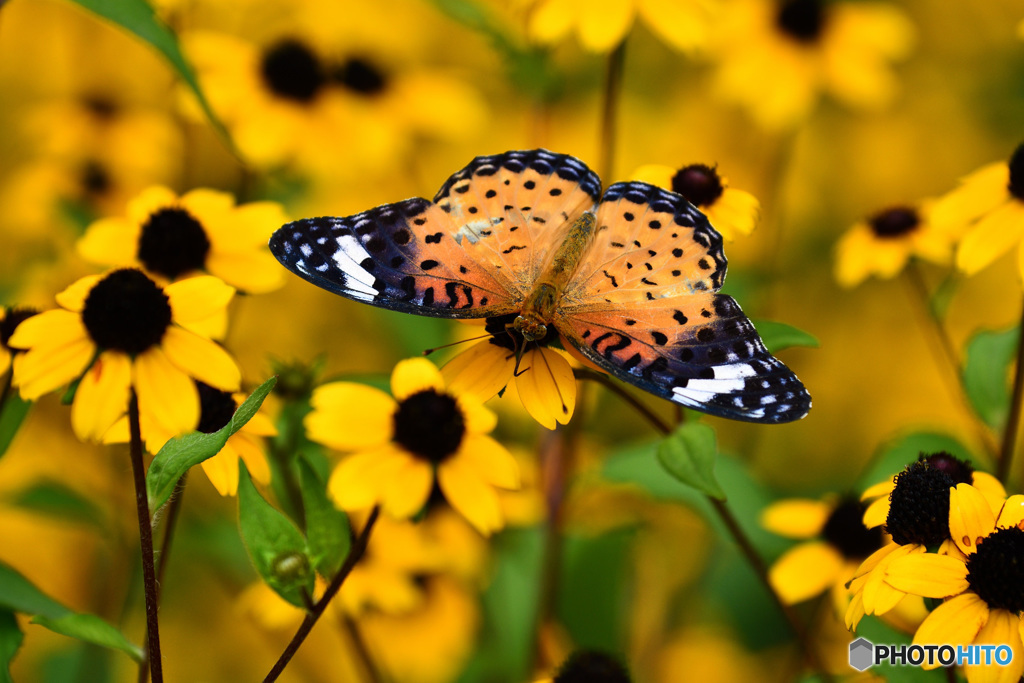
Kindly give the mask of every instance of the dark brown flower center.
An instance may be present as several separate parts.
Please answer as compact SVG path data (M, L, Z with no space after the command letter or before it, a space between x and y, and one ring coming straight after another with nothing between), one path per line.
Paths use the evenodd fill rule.
M82 314L83 323L91 339L102 349L113 349L133 355L138 354L160 343L167 328L171 324L172 312L168 298L160 287L138 269L123 269L112 272L93 286L86 298Z
M261 67L262 76L270 90L280 97L307 104L314 99L327 81L326 73L319 59L306 45L295 39L286 39L272 46L263 56Z
M890 494L890 507L886 522L886 530L898 545L918 544L930 547L939 545L949 537L949 512L950 490L956 483L946 472L930 466L927 462L921 461L912 464L897 475L894 489Z
M230 422L237 408L237 404L231 393L214 388L200 381L195 381L200 399L201 415L197 430L203 433L210 434L218 431Z
M947 452L943 451L928 455L921 453L917 461L927 463L930 467L946 473L954 481L954 486L961 483L973 484L974 469L970 462L961 460Z
M1008 190L1015 198L1024 201L1024 142L1014 152L1009 162L1009 181Z
M405 449L434 463L440 463L456 452L466 431L464 417L456 401L452 396L429 389L414 394L401 401L394 415L394 440Z
M0 322L0 345L12 352L8 344L18 325L39 313L37 309L29 307L14 307L7 310L6 314Z
M862 520L865 509L864 504L855 498L844 498L834 509L826 522L822 535L827 542L835 548L847 559L863 559L881 547L883 535L880 527L869 529L864 525Z
M987 603L990 608L1007 610L1014 614L1024 611L1024 531L1016 526L1005 529L998 529L980 542L973 554L969 556L967 562L968 574L967 579L971 588Z
M825 23L825 8L822 0L788 0L783 2L776 17L777 26L786 34L801 43L813 43L819 38Z
M920 219L916 210L908 207L894 207L882 211L869 218L869 225L873 233L880 238L896 238L904 236L914 231L920 225Z
M120 108L117 102L107 95L98 93L92 93L84 96L81 101L83 106L99 121L110 121L116 116Z
M109 191L113 184L110 174L104 166L96 160L89 159L80 167L78 180L81 191L87 198L97 198L103 196Z
M201 223L187 211L181 208L172 207L160 209L151 214L142 228L137 251L137 258L148 270L172 279L204 267L211 244Z
M714 168L701 164L691 164L679 170L673 177L671 183L672 191L681 195L698 208L711 206L722 195L724 188L721 179Z
M358 94L370 96L378 94L384 90L387 84L386 76L370 62L360 57L352 57L335 69L332 75L334 80L348 89Z
M597 651L585 650L580 650L573 653L563 664L554 678L552 683L630 683L631 679L628 671L622 663L612 656Z

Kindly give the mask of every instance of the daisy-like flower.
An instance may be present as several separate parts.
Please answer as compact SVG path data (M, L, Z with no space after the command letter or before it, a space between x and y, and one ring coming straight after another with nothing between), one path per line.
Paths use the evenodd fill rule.
M435 481L446 500L484 535L500 529L504 523L495 487L513 489L519 486L519 472L513 456L488 434L496 425L496 417L474 394L447 389L440 371L426 359L420 358L398 362L390 378L393 398L382 391L358 383L338 382L316 388L311 399L312 411L304 420L310 438L337 450L353 452L334 469L327 487L339 506L347 510L363 510L379 503L385 512L397 518L408 518L418 513L428 501Z
M541 679L536 683L631 683L632 679L628 670L621 661L614 657L601 651L591 650L577 650L571 654L559 668L557 673L552 677Z
M441 370L448 386L459 393L472 393L482 400L491 398L513 382L524 408L539 423L549 429L554 429L557 423L567 424L574 411L576 392L576 383L572 368L567 358L549 346L559 338L552 325L544 338L525 346L516 373L516 350L524 348L524 339L507 326L515 319L513 315L487 319L484 330L491 336L451 359Z
M842 287L854 287L872 275L881 278L892 278L903 270L911 258L918 257L940 264L950 264L952 257L952 241L946 232L936 229L930 219L927 205L917 206L895 206L879 211L866 220L857 223L843 235L837 246L835 276Z
M179 197L165 186L152 186L127 203L127 216L100 219L92 224L78 243L78 251L87 260L106 265L139 265L169 281L202 272L211 273L242 292L263 293L283 285L283 271L265 246L269 235L287 220L282 207L274 202L257 202L236 206L232 194L208 189L195 189Z
M532 10L528 26L528 33L531 39L543 44L552 44L560 41L573 32L577 33L582 46L589 51L603 53L612 50L624 40L638 17L642 18L646 26L667 43L678 50L688 52L706 46L710 21L719 3L712 0L611 0L596 4L578 0L538 0Z
M961 483L951 492L948 524L957 551L945 555L923 554L907 557L891 562L886 572L885 581L900 590L925 597L946 599L924 621L915 634L913 644L949 643L954 645L981 644L1010 646L1013 660L1005 666L979 664L965 666L968 682L975 683L994 681L1018 681L1024 672L1024 620L1024 562L1024 496L1013 495L994 511L988 496L968 484Z
M847 603L846 582L850 579L861 562L882 546L883 534L880 528L867 528L862 521L865 506L858 500L847 497L830 500L790 499L776 502L764 509L761 515L761 526L779 535L804 541L785 552L769 569L769 579L779 596L787 603L797 603L830 590L838 610L845 610Z
M883 526L893 540L868 557L857 569L848 587L853 596L846 614L847 627L854 629L864 614L884 614L892 609L908 594L885 582L885 573L890 563L903 556L925 553L929 548L937 548L940 555L955 552L948 522L950 489L962 483L972 484L982 491L998 506L1005 497L1005 491L997 479L985 473L975 471L971 465L944 452L921 456L893 479L871 487L862 495L863 500L875 499L868 505L863 521L867 528Z
M821 0L731 0L711 47L718 61L717 86L722 96L745 107L759 124L768 129L787 128L804 119L812 110L821 92L828 92L849 106L876 110L891 101L897 91L897 83L888 63L907 57L913 42L913 26L896 6L871 2L828 2Z
M1024 144L1020 144L1008 161L989 164L965 177L959 187L938 200L933 208L933 221L943 229L963 236L956 253L956 266L968 274L974 274L1017 245L1020 272L1024 278L1024 183Z
M11 369L13 355L19 351L9 346L9 341L20 323L38 314L37 310L30 308L22 308L16 307L10 308L0 307L0 376Z
M72 426L79 439L99 442L110 427L126 412L132 391L138 396L140 418L173 436L194 430L200 421L200 396L193 378L224 390L238 390L240 373L232 357L213 341L186 328L194 321L203 321L226 307L235 290L211 275L192 278L162 288L138 269L118 269L103 275L82 278L55 297L62 308L43 312L21 323L8 342L12 348L28 350L14 360L14 381L24 399L33 400L79 378L71 414Z
M731 187L725 177L720 175L717 168L703 164L692 164L676 169L668 166L652 164L640 167L632 173L631 179L650 183L681 195L705 214L712 225L726 239L731 241L738 235L749 235L754 229L759 217L760 206L758 200L750 193Z

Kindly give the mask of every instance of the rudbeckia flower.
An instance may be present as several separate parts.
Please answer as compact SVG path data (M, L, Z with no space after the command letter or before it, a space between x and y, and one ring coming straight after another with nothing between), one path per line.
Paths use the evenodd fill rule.
M194 189L180 197L165 186L152 186L127 203L127 216L100 219L92 224L78 243L78 251L87 260L106 265L138 265L168 281L206 271L243 292L262 293L281 287L284 273L266 247L268 236L287 220L282 207L274 202L257 202L236 206L232 194L208 189Z
M310 438L337 450L353 452L335 468L327 488L342 509L359 511L380 503L384 511L397 518L408 518L418 513L428 501L435 481L446 500L482 533L488 534L504 526L496 488L514 489L519 486L519 472L513 456L488 434L496 425L496 417L475 395L446 388L440 371L425 358L404 360L396 365L391 378L392 398L382 391L361 384L346 382L329 383L316 389L311 399L312 411L304 421Z
M949 524L951 535L959 552L945 555L923 554L903 558L889 564L884 580L900 590L925 597L946 599L924 621L915 633L913 644L948 643L954 645L982 644L1010 646L1013 658L1007 666L979 665L965 667L968 683L995 681L1018 681L1024 672L1024 619L1024 562L1024 496L1012 496L995 512L988 497L968 484L959 484L950 494ZM923 668L935 668L924 663Z
M976 273L1018 244L1018 261L1021 274L1024 278L1024 172L1024 144L1020 144L1008 161L990 164L972 173L962 180L960 186L937 201L933 211L933 220L943 229L963 236L957 250L956 259L957 267L968 274Z
M896 6L871 2L828 2L820 0L731 0L710 48L718 60L717 87L722 96L745 107L759 124L770 129L789 127L799 122L809 114L821 92L828 92L846 104L858 108L878 109L891 101L897 89L897 83L888 63L907 57L913 41L913 26Z
M232 357L214 342L186 328L191 322L205 320L225 308L235 290L211 275L183 280L163 288L138 269L120 269L101 276L84 277L56 296L60 309L46 311L19 324L9 342L13 348L28 350L14 359L14 381L24 399L32 400L80 378L71 410L72 427L80 439L99 442L110 427L127 411L132 391L137 395L141 418L174 436L194 430L200 421L200 399L193 378L224 390L238 390L240 373Z
M920 257L939 264L948 264L952 257L952 241L945 232L936 229L930 220L927 207L895 206L878 212L869 218L854 225L838 242L834 275L842 287L856 286L872 275L882 278L891 278L901 272L912 257Z
M855 499L818 500L800 499L788 499L771 504L761 513L761 525L775 534L804 541L785 552L769 569L769 579L781 599L790 604L800 602L830 589L837 609L844 610L847 604L846 584L860 563L882 545L883 535L880 528L868 529L862 521L864 505Z
M597 3L580 0L539 0L533 8L528 25L528 34L534 40L543 44L551 44L561 41L571 32L578 33L581 44L589 51L602 53L612 50L625 39L638 16L644 19L645 25L669 45L681 51L688 52L704 46L707 41L709 21L719 3L709 0L603 0Z
M19 324L39 313L35 309L27 308L10 308L0 307L0 376L11 369L13 355L19 350L9 347L9 341Z
M663 165L645 165L632 172L631 179L650 183L681 195L705 214L712 225L726 239L731 241L738 235L749 235L758 222L760 206L758 200L750 193L731 187L725 177L719 174L717 168L701 164L692 164L676 169Z
M631 683L632 679L627 668L616 658L603 652L595 650L576 650L560 666L557 673L552 677L541 679L535 683L573 683L585 681L589 683Z
M526 344L521 337L513 338L514 332L506 331L515 315L487 319L484 327L490 338L475 344L449 361L441 370L446 382L456 392L474 394L481 400L487 400L501 391L512 381L524 407L539 424L553 430L557 423L567 424L574 411L576 394L576 382L572 368L565 356L549 346L557 337L557 332L551 327L544 338L526 346L516 370L516 351Z

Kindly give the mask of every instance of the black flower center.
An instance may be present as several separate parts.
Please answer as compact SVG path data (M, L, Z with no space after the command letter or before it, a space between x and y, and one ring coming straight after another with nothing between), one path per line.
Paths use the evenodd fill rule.
M890 494L890 507L886 522L886 530L899 545L920 544L926 546L936 546L950 537L948 528L950 489L956 483L946 472L919 461L910 465L896 477L895 487Z
M97 93L93 93L84 96L81 101L86 110L97 119L103 121L108 121L113 119L119 111L119 107L116 101L106 95Z
M355 93L369 96L378 94L384 90L387 84L387 80L384 74L370 62L362 58L352 57L336 68L332 75L334 80Z
M487 318L485 322L485 332L491 335L490 343L513 352L523 349L526 342L520 333L514 330L511 326L518 314L513 313L508 315ZM558 339L558 334L553 325L548 325L545 336L530 343L540 347L547 347Z
M915 230L920 225L920 219L916 210L908 207L894 207L879 212L869 219L869 225L873 233L880 238L895 238L904 236Z
M286 39L274 45L264 54L261 66L261 72L264 80L272 92L281 97L303 103L311 102L326 83L327 79L323 66L317 56L301 42L293 39Z
M631 679L629 673L622 663L613 657L600 652L587 650L581 650L573 653L563 664L553 680L554 683L630 683Z
M812 43L819 38L825 23L825 8L822 0L788 0L782 3L776 18L777 25L785 33L792 38L804 43Z
M102 349L113 349L136 355L159 343L172 320L172 312L167 295L150 279L137 269L123 269L112 272L93 286L86 298L82 314L83 323L95 344Z
M969 461L963 461L944 451L929 455L919 454L918 462L926 462L930 467L946 473L953 481L953 485L964 483L973 484L974 469Z
M151 214L142 229L138 245L137 258L147 269L173 280L184 274L203 268L211 246L203 225L187 211L181 208L162 208Z
M1015 198L1024 201L1024 142L1015 151L1012 156L1009 163L1009 181L1008 190Z
M8 310L4 318L0 322L0 345L9 350L11 350L8 344L18 325L27 319L39 313L38 309L27 307L15 307Z
M1016 614L1024 610L1024 530L1017 527L998 529L979 543L974 554L970 555L967 562L968 574L967 579L972 589L993 609L1004 609Z
M863 559L881 547L883 535L880 527L869 529L864 525L862 519L866 508L862 502L854 498L846 498L841 501L832 512L825 524L822 534L826 541L835 548L847 559Z
M88 160L82 166L79 173L79 183L83 194L87 197L95 198L105 195L113 184L109 173L104 166L95 160Z
M230 422L237 407L237 403L230 392L220 390L199 381L196 382L200 400L201 414L197 430L203 433L210 434L218 431Z
M706 207L712 205L722 194L724 190L721 179L714 168L702 164L691 164L679 170L673 177L671 183L672 191L683 196L692 204L698 207Z
M459 446L465 433L465 424L464 417L455 399L451 396L428 389L412 395L402 401L394 415L394 423L395 441L409 451L435 463L440 463L455 452Z

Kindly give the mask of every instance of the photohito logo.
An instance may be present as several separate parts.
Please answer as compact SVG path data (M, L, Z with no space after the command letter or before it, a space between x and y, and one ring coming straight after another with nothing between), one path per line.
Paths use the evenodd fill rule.
M852 668L862 672L875 665L884 664L903 666L936 665L947 667L954 665L993 665L1006 666L1013 660L1013 650L1007 645L984 645L978 644L953 646L948 644L876 645L862 637L849 644L849 663Z

